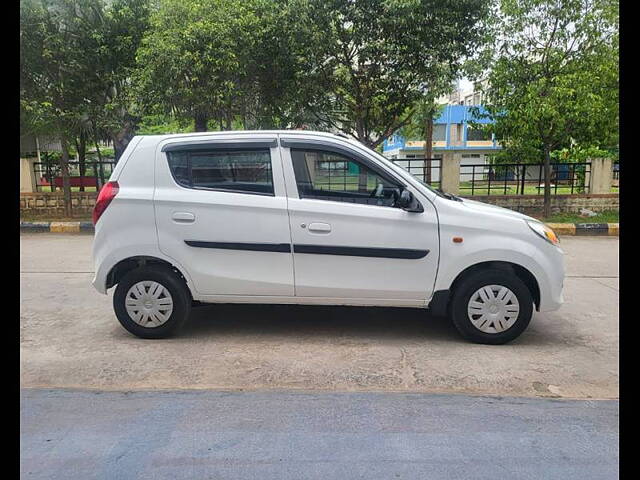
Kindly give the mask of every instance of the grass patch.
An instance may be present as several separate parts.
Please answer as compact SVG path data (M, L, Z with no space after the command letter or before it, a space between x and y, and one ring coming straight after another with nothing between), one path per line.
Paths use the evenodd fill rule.
M547 223L619 223L619 210L612 210L610 211L599 212L596 216L592 217L581 216L580 214L565 213L555 214L546 218L534 216Z
M92 216L89 214L80 214L77 216L69 217L62 215L57 215L53 214L49 215L26 215L20 214L20 222L65 222L92 221Z

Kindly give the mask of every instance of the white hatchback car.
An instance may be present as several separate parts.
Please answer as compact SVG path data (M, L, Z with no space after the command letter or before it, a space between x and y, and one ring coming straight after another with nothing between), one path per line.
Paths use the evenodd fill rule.
M459 332L470 341L499 345L519 336L530 322L534 307L541 312L560 308L564 276L563 255L554 232L539 221L516 212L436 191L377 153L352 140L325 133L301 131L238 131L134 137L99 195L94 211L95 237L93 251L96 272L93 284L100 294L117 285L113 299L116 316L127 331L144 338L161 338L173 333L184 324L194 303L263 303L381 306L426 308L436 315L449 315Z

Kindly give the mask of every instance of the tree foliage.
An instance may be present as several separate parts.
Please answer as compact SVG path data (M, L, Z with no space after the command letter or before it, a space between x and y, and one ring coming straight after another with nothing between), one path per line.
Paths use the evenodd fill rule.
M283 100L280 95L292 74L287 69L286 54L282 40L286 41L286 30L278 31L283 24L276 2L268 0L231 0L211 1L189 0L162 0L151 18L151 26L138 53L138 69L135 79L141 99L147 112L171 114L194 119L196 131L206 131L209 119L214 122L213 128L231 129L237 117L244 126L257 127L270 126L278 111L278 103Z
M501 156L526 161L545 161L545 210L550 206L550 160L553 151L578 146L587 147L610 148L618 143L618 35L617 0L502 0L500 9L501 27L498 33L495 63L488 78L488 101L487 110L496 123L489 127L502 142L505 149Z
M23 0L21 4L21 30L21 125L25 132L55 133L59 137L63 132L68 142L81 135L97 135L113 140L117 150L123 148L132 134L134 119L131 112L136 106L130 90L130 78L135 62L135 54L143 32L147 29L148 0L116 0L109 2L102 0Z
M463 0L452 2L437 0L370 0L365 2L337 0L291 0L289 11L298 30L295 42L297 57L301 66L299 77L299 110L311 113L319 124L345 133L372 147L377 146L395 131L409 123L413 112L412 106L423 96L434 98L443 93L442 89L459 73L465 58L471 56L485 39L483 26L489 10L487 0Z

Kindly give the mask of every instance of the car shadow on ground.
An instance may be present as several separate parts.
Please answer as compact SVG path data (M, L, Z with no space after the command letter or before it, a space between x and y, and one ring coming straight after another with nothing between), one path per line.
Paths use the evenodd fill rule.
M357 342L386 340L466 343L448 318L431 315L427 310L415 308L290 305L256 304L213 304L194 307L189 320L177 338L184 340L205 339L211 336L215 337L240 338L254 335L263 338L315 338L330 341L344 341L345 337ZM579 336L566 325L559 331L556 320L535 313L531 323L520 337L508 344L539 347L568 346L582 343Z
M329 340L335 338L353 337L358 340L395 339L399 340L424 339L451 341L462 341L454 327L447 318L435 317L423 309L403 308L329 306L253 304L220 304L195 307L192 311L191 317L180 334L180 338L193 338L214 335L245 336L245 335L305 337L324 337Z

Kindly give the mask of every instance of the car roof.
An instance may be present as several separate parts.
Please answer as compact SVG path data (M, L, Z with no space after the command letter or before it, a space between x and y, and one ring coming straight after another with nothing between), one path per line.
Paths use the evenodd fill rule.
M160 141L167 139L191 137L224 136L264 135L302 135L319 136L329 138L339 138L358 142L354 139L342 134L337 134L326 132L295 129L284 129L282 130L237 130L205 132L198 132L182 133L155 135L138 135L145 138L153 138Z
M308 130L288 129L280 130L238 130L205 132L199 132L181 133L157 135L139 135L135 136L157 144L166 140L197 138L201 139L206 138L227 137L241 137L254 135L264 137L264 136L273 135L299 136L305 138L321 138L344 141L360 147L365 147L362 143L355 139L343 134L337 134L326 132Z

